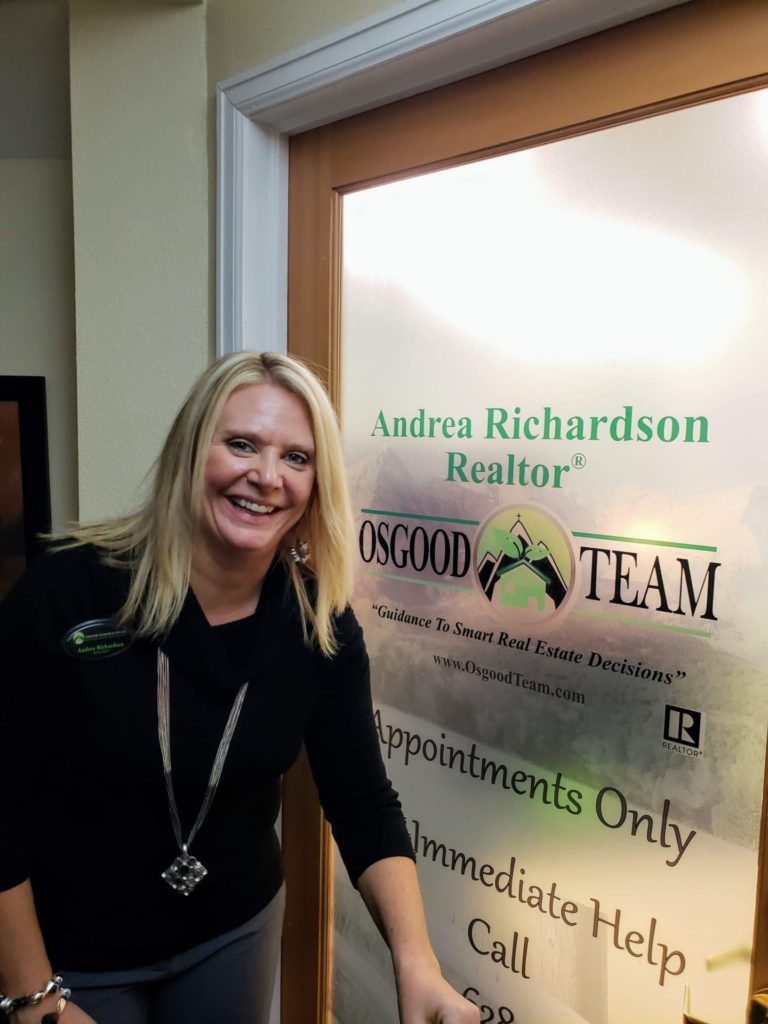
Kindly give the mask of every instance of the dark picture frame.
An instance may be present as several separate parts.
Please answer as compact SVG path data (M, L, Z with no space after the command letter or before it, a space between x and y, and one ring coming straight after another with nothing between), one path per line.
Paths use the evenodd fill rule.
M45 378L36 376L0 376L0 599L5 594L41 549L39 534L50 530L51 522Z

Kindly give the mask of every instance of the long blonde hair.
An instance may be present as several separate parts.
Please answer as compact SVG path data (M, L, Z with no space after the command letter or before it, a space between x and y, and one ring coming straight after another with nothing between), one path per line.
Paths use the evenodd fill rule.
M352 525L338 420L322 385L312 372L295 359L280 354L241 352L217 360L194 384L173 423L155 467L149 498L133 513L77 527L65 539L71 544L92 544L104 551L106 562L129 569L132 578L126 601L119 614L121 621L133 623L141 635L156 637L165 633L178 618L187 593L202 500L205 466L214 432L227 398L238 388L255 383L270 383L300 397L309 412L316 447L316 480L306 511L291 536L285 539L280 554L291 578L300 609L305 638L329 656L336 648L332 616L342 611L350 598L352 574ZM298 537L309 542L311 555L308 564L300 569L288 551ZM314 578L313 596L307 585Z

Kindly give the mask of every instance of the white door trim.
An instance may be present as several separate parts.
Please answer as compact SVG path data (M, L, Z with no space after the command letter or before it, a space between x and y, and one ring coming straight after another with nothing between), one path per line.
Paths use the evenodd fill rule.
M218 85L217 196L217 348L219 354L246 349L286 351L287 315L288 139L290 135L445 84L681 3L686 0L504 0L406 0L396 6Z

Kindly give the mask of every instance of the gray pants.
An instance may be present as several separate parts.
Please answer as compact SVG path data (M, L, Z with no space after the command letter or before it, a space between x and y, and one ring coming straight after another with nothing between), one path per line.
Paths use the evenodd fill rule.
M278 961L285 898L284 887L258 915L235 930L164 961L143 968L108 972L63 972L66 985L72 989L72 1001L93 1017L97 1024L246 1024L268 1024L275 974Z

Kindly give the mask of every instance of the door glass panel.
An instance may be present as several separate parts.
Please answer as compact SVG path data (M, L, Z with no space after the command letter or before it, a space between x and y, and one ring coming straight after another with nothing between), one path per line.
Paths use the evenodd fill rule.
M355 605L369 645L382 752L401 799L416 852L434 944L448 979L478 1004L487 1023L679 1024L688 987L693 1015L712 1024L741 1023L747 1006L768 722L766 537L765 371L768 94L754 92L535 148L353 193L344 198L343 329L343 423L359 542ZM335 1013L338 1024L395 1024L397 1017L387 956L344 876L337 871Z

